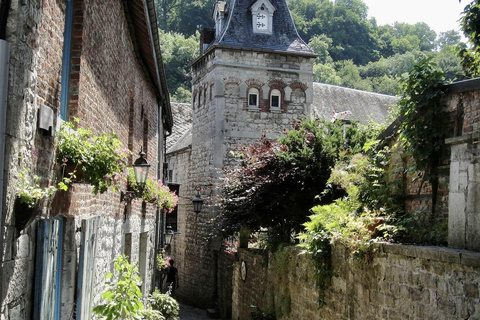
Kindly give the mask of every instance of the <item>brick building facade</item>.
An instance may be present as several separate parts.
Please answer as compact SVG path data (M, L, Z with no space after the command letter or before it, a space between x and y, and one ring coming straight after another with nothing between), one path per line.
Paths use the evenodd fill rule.
M138 202L129 204L120 202L120 194L111 190L94 196L91 185L84 183L74 183L67 192L57 191L52 198L42 200L36 205L32 218L20 225L18 208L15 201L18 193L19 172L25 167L31 176L40 176L40 186L56 186L60 177L60 166L56 160L56 133L62 121L76 117L80 119L79 126L92 129L94 133L114 131L124 147L134 152L129 159L130 166L142 147L151 166L150 177L161 176L165 132L172 130L172 117L161 56L153 0L122 1L118 0L95 1L89 0L42 1L2 1L1 13L2 87L0 163L0 202L2 241L1 319L89 319L90 308L102 301L101 294L104 289L105 274L112 271L111 261L123 252L129 255L132 262L138 262L143 282L141 291L148 292L152 287L158 224L156 207Z

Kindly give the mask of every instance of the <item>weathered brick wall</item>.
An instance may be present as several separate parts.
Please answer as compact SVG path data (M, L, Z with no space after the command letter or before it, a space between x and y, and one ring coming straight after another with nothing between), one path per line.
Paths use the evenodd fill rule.
M19 171L24 167L42 178L41 185L56 185L59 171L55 157L55 137L47 136L37 127L39 105L44 104L52 108L58 117L60 107L61 75L65 17L65 1L12 1L8 19L7 38L11 45L11 49L6 152L6 200L4 261L2 279L3 283L1 313L3 319L31 319L32 297L36 240L35 221L19 232L15 228L14 204ZM124 146L132 145L135 159L142 145L147 152L147 158L152 165L150 176L154 176L157 159L157 99L153 87L136 55L128 28L122 1L114 0L100 1L73 1L76 5L72 59L72 77L70 83L70 115L80 117L81 126L90 128L95 132L114 130ZM124 220L124 204L119 201L119 193L110 191L102 195L92 195L90 185L74 184L68 193L58 192L52 203L44 200L37 208L38 218L49 218L60 214L75 220L76 227L79 227L82 219L98 215L102 216L101 233L96 271L95 304L100 301L100 292L104 290L105 273L113 270L110 261L123 251L124 233L132 233L132 262L138 262L138 246L140 233L148 231L147 278L151 275L154 235L154 207L148 204L144 210L139 202L134 204ZM69 277L69 284L64 284L66 304L71 305L75 292L76 277ZM75 240L69 250L76 253L71 256L78 261L79 233L75 231ZM129 114L133 110L133 137L129 137ZM150 289L150 281L146 281L146 292Z
M277 318L284 319L452 319L480 319L480 300L478 279L480 275L480 254L437 247L420 247L386 244L381 244L371 261L353 261L348 258L346 249L336 245L333 254L333 264L337 276L332 279L332 285L327 291L325 306L319 310L317 302L318 295L314 285L313 268L309 255L299 255L298 249L290 249L283 259L276 260L270 255L267 268L264 256L241 249L234 267L234 299L232 320L250 320L250 306L259 304L262 311L277 311ZM240 264L243 259L247 262L247 279L244 283L240 278Z

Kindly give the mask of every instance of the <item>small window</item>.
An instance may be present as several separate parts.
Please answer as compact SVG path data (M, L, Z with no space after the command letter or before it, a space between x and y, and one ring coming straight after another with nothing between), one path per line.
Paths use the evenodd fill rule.
M210 102L212 100L213 96L213 85L211 85L210 88Z
M201 106L201 103L202 91L199 92L198 103L198 108L202 107Z
M281 94L279 90L275 89L271 91L270 102L270 108L275 110L279 110L281 107Z
M259 106L259 101L258 96L259 98L259 93L258 89L254 88L252 88L249 90L248 97L248 105L249 107L258 108Z
M204 105L206 105L207 97L207 88L204 88L204 95L203 99L204 97L204 103L203 101Z

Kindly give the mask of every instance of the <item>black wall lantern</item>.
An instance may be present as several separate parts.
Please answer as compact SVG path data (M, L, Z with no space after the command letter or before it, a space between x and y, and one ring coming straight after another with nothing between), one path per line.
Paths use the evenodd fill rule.
M138 192L134 191L121 191L121 202L125 200L126 201L131 200L133 197L142 195L146 182L150 165L145 158L145 154L142 148L139 154L139 158L134 161L133 167L136 183L138 187Z
M197 194L193 200L192 199L193 204L193 208L195 213L200 213L202 209L204 200L201 198L200 193L201 188L200 186L196 186L195 189L197 192Z
M164 238L165 244L166 246L170 246L174 236L174 233L171 226L169 225L168 225L164 234Z

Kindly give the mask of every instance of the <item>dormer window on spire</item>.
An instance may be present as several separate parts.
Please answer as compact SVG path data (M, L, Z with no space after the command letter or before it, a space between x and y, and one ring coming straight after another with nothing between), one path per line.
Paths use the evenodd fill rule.
M253 32L256 33L273 34L273 15L276 10L276 8L271 4L269 0L259 0L251 6L252 20L252 24Z

